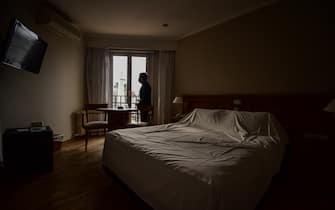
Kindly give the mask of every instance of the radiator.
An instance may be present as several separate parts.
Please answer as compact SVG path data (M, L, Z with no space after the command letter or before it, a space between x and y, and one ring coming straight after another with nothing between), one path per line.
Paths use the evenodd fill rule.
M74 129L74 133L73 136L81 136L85 135L85 131L82 126L82 117L86 115L82 115L83 111L79 111L74 113L75 117Z

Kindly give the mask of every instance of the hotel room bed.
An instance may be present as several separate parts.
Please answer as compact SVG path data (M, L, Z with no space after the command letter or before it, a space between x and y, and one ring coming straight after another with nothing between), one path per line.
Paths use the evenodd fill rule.
M117 130L107 134L103 154L103 165L115 174L131 189L156 210L250 210L254 209L269 185L274 174L278 173L287 141L286 135L273 115L263 112L243 112L223 110L196 109L179 122L175 123L148 127Z

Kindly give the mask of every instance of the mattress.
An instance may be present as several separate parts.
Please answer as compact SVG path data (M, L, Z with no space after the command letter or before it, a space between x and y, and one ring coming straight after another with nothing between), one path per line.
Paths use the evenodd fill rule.
M272 177L279 169L287 139L285 133L274 117L268 113L255 113L224 110L213 110L197 109L177 123L139 128L116 130L107 134L103 153L103 165L112 171L139 196L156 210L212 210L216 209L233 210L249 210L254 209L269 185Z

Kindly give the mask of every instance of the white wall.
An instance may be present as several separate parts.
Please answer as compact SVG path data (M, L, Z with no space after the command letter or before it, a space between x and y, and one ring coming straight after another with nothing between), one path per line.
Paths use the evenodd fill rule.
M156 39L148 37L126 36L122 36L102 35L87 35L85 39L86 42L89 47L106 48L125 49L158 50L176 50L177 48L177 41L175 40L168 40Z
M17 17L25 24L42 37L48 44L47 52L44 58L40 74L35 74L27 72L19 72L2 65L0 67L0 120L2 123L2 129L13 127L27 127L31 121L43 121L53 129L54 133L61 133L65 135L65 139L70 139L72 135L72 130L73 124L72 113L83 107L84 78L84 46L82 42L61 36L48 28L35 24L36 11L38 8L38 1L29 1L29 3L11 1L8 5L4 7L0 15L2 21L0 31L2 40L7 32L9 21L11 17Z

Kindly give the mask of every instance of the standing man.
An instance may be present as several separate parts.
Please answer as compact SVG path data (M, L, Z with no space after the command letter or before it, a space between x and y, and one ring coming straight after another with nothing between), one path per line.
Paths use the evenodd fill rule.
M151 87L147 80L148 78L147 72L146 74L145 72L139 74L139 80L138 80L142 85L140 89L140 100L137 107L140 111L140 115L142 123L143 122L149 122L149 112L151 109Z

